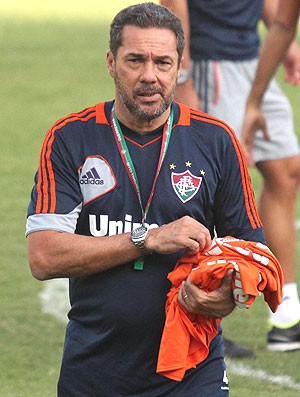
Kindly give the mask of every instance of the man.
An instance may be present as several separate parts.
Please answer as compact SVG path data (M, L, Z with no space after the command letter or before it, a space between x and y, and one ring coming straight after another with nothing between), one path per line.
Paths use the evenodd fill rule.
M181 18L187 39L183 62L184 78L180 79L176 92L176 99L191 106L202 108L207 112L228 122L241 140L243 119L247 96L254 78L259 47L258 23L261 15L267 27L272 23L278 3L273 0L242 0L238 1L172 0L162 0L161 3L173 10ZM276 313L270 313L271 330L268 334L267 348L272 351L284 351L300 349L300 306L295 278L296 258L296 233L294 224L300 165L299 146L294 130L292 113L289 102L273 80L263 102L263 110L268 123L269 138L267 141L261 132L255 136L252 156L247 156L250 165L256 165L263 178L262 191L260 197L260 214L264 227L267 243L282 265L285 281L283 289L284 299ZM295 42L290 46L286 59L286 64L300 62L300 53L299 48ZM228 355L244 355L244 351L240 351L239 346L233 345L234 353L230 351L232 343L225 350ZM271 51L278 51L278 36L275 36ZM282 3L283 8L294 0ZM265 63L269 63L269 55Z
M170 287L167 276L183 253L195 254L210 246L215 229L219 236L232 235L241 239L264 242L264 235L256 208L244 157L233 131L221 121L172 101L181 66L184 36L180 20L166 8L148 2L123 9L112 21L110 35L110 48L107 54L108 71L115 83L115 100L101 103L58 120L48 131L42 147L39 168L28 211L27 230L29 260L33 276L40 280L64 276L70 279L70 309L58 390L58 396L101 396L105 397L130 396L147 397L154 396L193 397L197 395L228 396L228 389L221 332L211 342L208 358L189 371L180 383L155 373L165 316L166 295ZM227 316L234 308L231 286L232 273L227 273L221 287L207 294L187 278L179 294L179 303L190 313L201 313L211 318Z

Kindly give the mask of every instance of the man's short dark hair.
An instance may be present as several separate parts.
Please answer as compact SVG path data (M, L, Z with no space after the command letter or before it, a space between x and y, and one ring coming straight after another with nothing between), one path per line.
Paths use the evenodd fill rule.
M165 7L151 2L148 2L130 6L120 11L114 18L111 24L110 31L110 49L115 59L116 58L117 52L122 43L122 36L123 28L129 25L144 28L150 28L169 29L175 33L177 44L177 50L179 57L179 62L181 60L185 43L184 33L180 19L172 12Z

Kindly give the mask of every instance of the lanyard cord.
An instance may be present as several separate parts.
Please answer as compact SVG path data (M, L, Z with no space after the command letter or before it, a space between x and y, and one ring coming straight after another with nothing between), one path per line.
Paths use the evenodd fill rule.
M156 184L161 168L163 162L166 155L169 143L171 137L173 121L173 117L174 113L171 107L170 115L167 121L164 126L163 131L162 142L158 164L155 176L151 190L145 209L143 208L140 189L139 183L135 169L126 141L119 123L115 113L115 108L113 107L111 114L111 124L114 135L120 155L130 180L137 194L141 210L142 216L142 223L144 226L149 210L150 206L154 193Z

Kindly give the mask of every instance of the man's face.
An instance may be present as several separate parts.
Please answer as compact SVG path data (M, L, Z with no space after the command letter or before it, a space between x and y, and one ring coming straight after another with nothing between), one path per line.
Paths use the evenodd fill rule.
M178 73L178 57L175 34L171 30L167 29L147 28L143 29L135 26L125 26L123 30L122 39L122 46L118 49L116 60L109 51L107 57L109 72L115 81L116 93L116 101L132 115L139 120L145 120L149 121L162 115L170 105L174 97L175 90Z

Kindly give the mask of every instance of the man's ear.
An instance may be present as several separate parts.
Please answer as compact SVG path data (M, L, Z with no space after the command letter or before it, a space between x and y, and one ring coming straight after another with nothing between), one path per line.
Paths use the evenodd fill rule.
M113 55L111 51L112 50L108 50L106 56L107 65L108 71L111 77L114 77L115 75L115 60Z
M181 70L182 70L183 66L183 59L185 58L182 57L179 63L179 65L177 73L177 80L179 78Z

